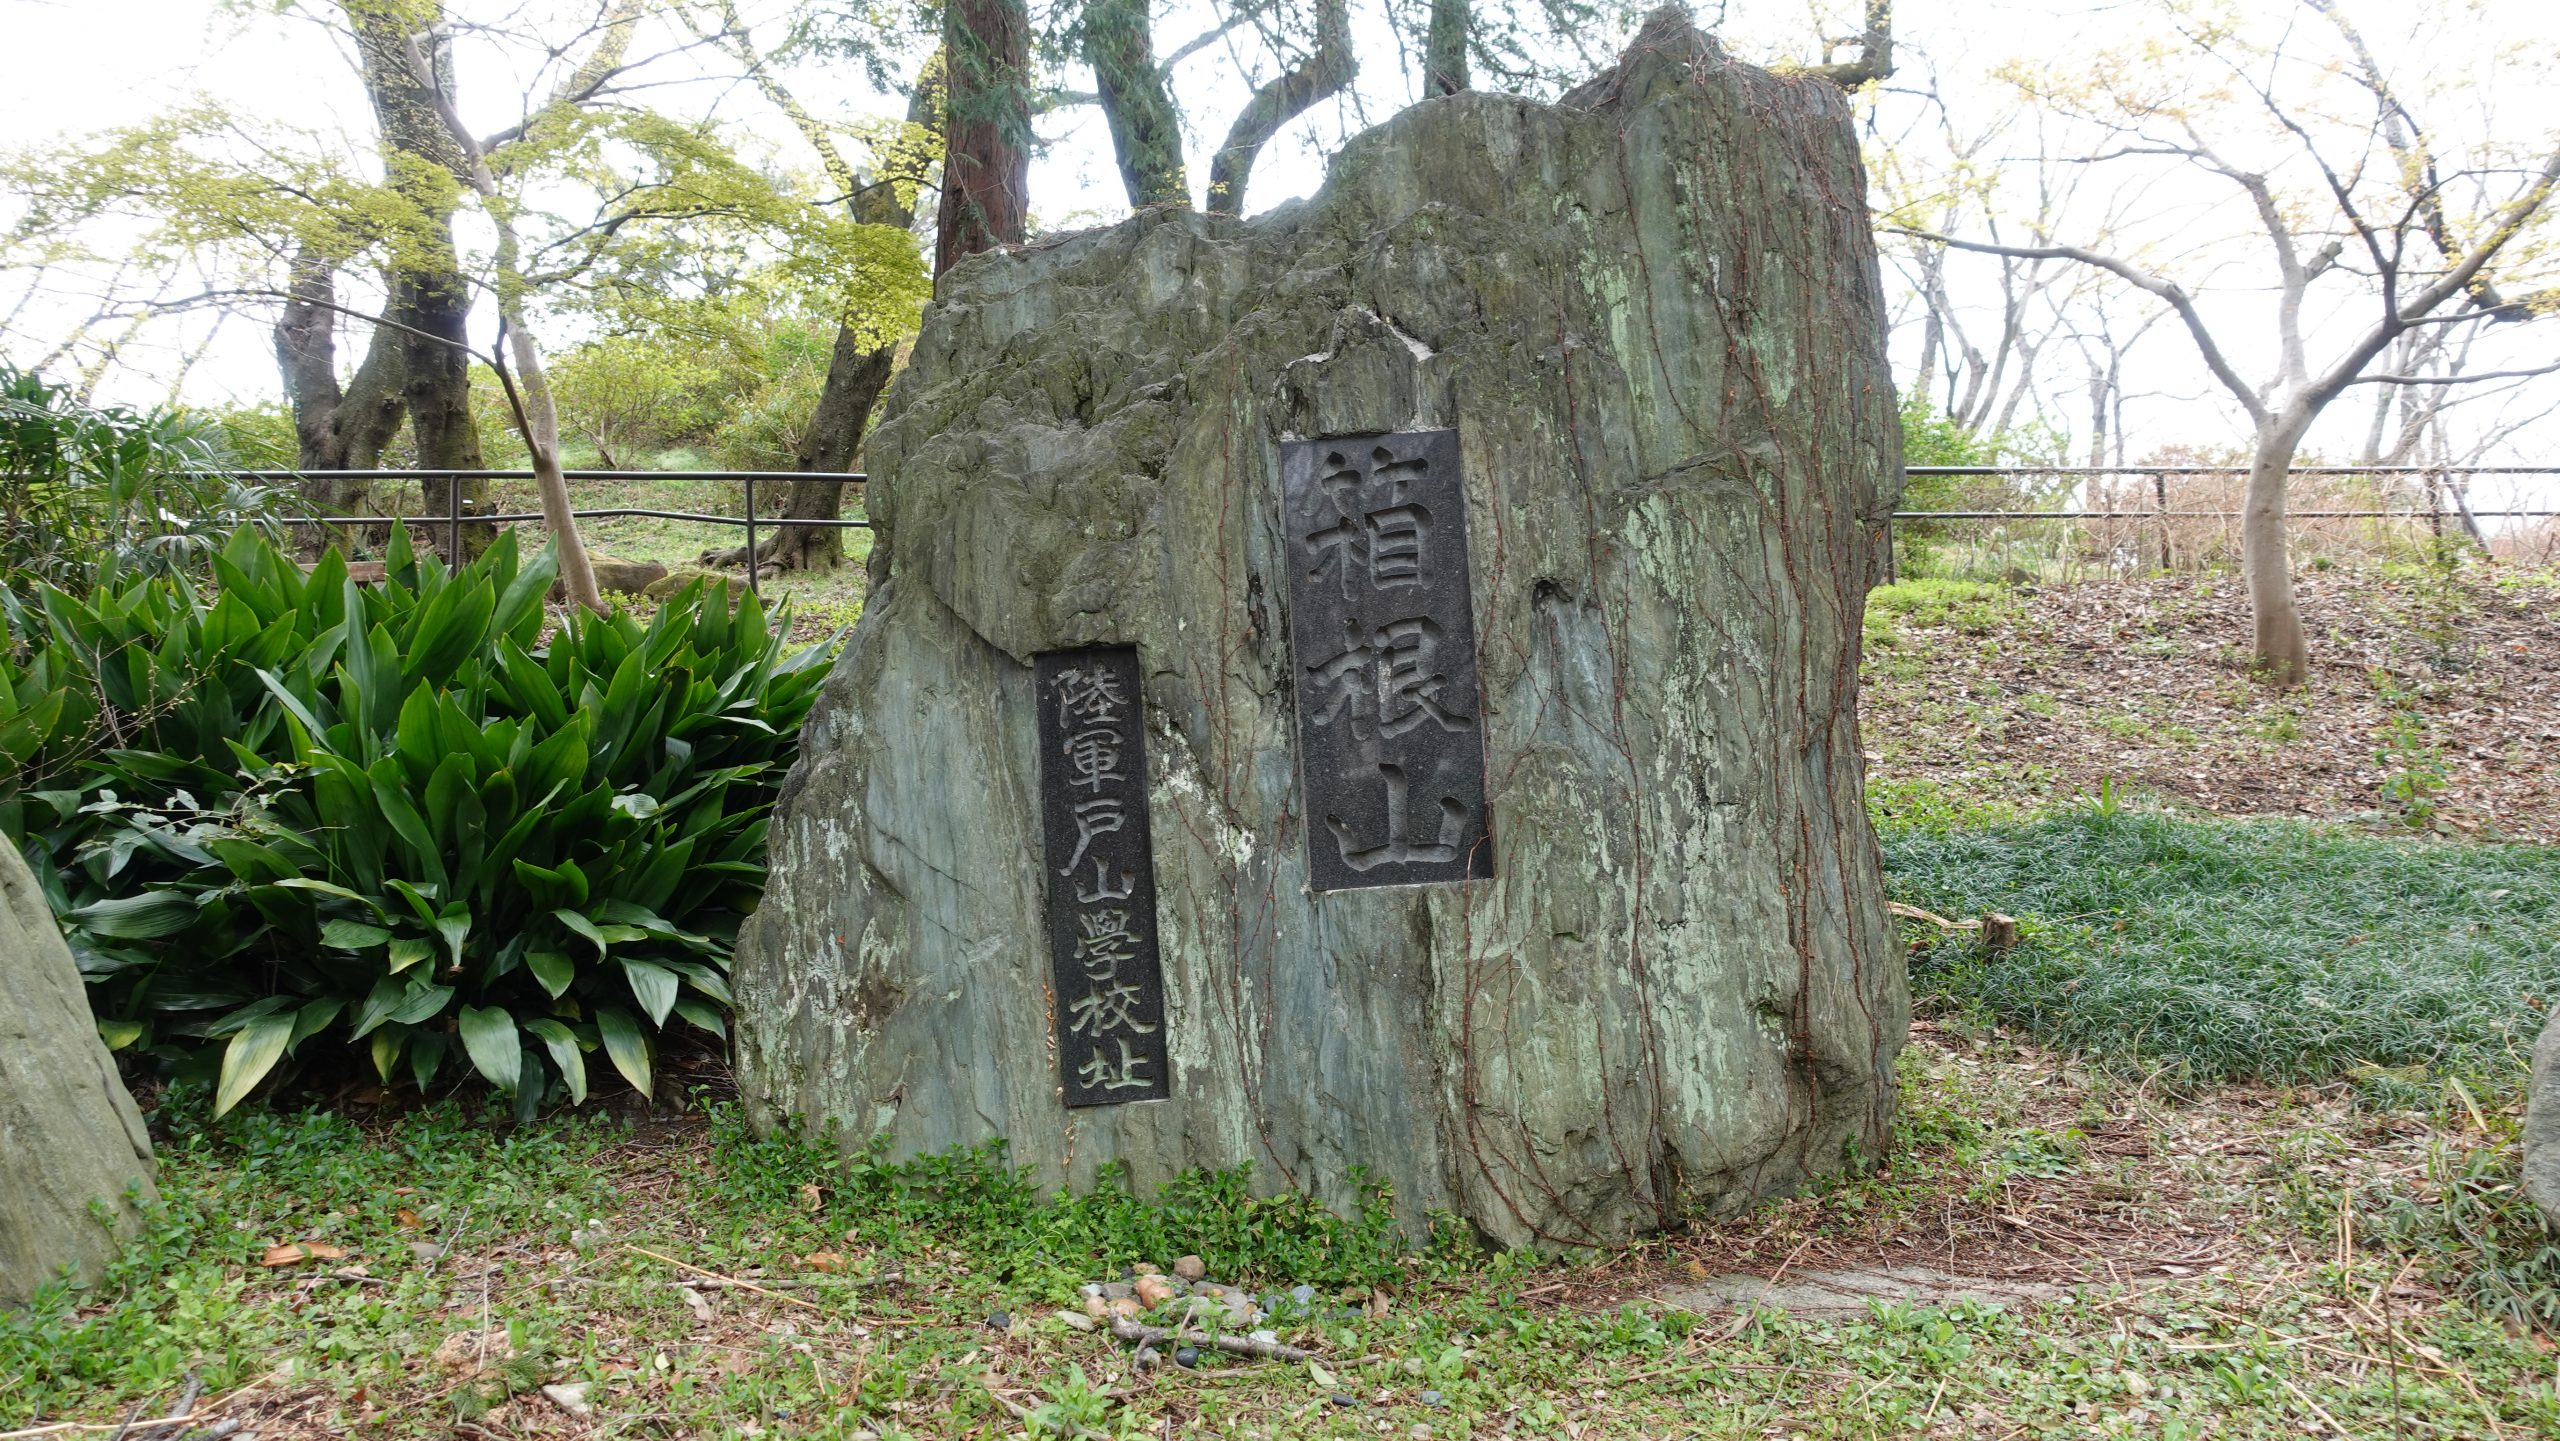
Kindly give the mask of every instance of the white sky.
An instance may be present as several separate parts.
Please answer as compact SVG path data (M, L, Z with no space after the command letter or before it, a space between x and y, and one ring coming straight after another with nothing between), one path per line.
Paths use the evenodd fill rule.
M361 154L371 123L361 90L322 27L247 6L192 0L0 0L0 147L16 149L139 121L205 96L265 121L320 132ZM2159 168L2146 173L2106 171L2065 216L2073 224L2134 217L2124 244L2209 279L2208 313L2253 379L2270 361L2262 263L2247 242L2251 213L2227 183ZM1934 68L1962 126L1987 115L2001 93L1988 72L2011 59L2073 77L2093 49L2157 15L2147 0L1901 0L1896 20L1908 81ZM152 325L129 346L101 393L114 400L156 401L177 390L194 403L273 400L279 392L264 322L198 317ZM1321 154L1410 99L1413 67L1372 13L1361 25L1361 76L1351 97L1310 112L1267 149L1252 179L1253 210L1308 192L1321 180ZM2132 455L2163 442L2227 448L2246 437L2239 409L2208 380L2184 337L2164 322L2133 353L2127 418ZM2535 0L2429 1L2449 19L2422 54L2389 56L2403 83L2447 87L2494 70L2484 36L2523 47L2544 64L2560 53L2560 9ZM1038 128L1049 146L1032 167L1035 225L1095 224L1125 212L1099 112L1087 106L1045 116ZM717 113L747 129L789 165L814 164L787 125L734 78L680 80L719 62L679 60L652 102L675 114ZM1826 26L1803 0L1728 0L1722 32L1735 52L1757 59L1807 49L1807 36L1848 31L1843 0ZM1192 184L1204 182L1208 150L1242 94L1232 56L1211 45L1179 73L1176 98L1191 104ZM2554 95L2505 96L2494 85L2444 101L2456 121L2528 144L2554 130ZM900 113L904 102L870 92L854 64L795 71L791 82L811 107L836 118ZM466 112L474 124L504 124L522 97L493 54L467 50L461 59ZM2084 369L2075 352L2040 366L2054 420L2077 433L2085 423ZM2560 356L2560 320L2507 328L2494 344L2506 365L2541 364ZM2560 400L2560 376L2478 405L2474 427L2537 415ZM2352 451L2367 412L2352 390L2310 442L2336 456ZM2493 461L2560 459L2554 423L2527 423ZM34 303L19 321L30 334L65 328L87 310L67 295ZM1174 0L1157 27L1161 50L1197 33L1204 0ZM1878 134L1902 134L1917 102L1889 97L1875 123ZM2377 36L2404 13L2398 0L2354 0ZM2129 293L2110 306L2120 329L2131 329L2158 307ZM2294 12L2286 0L2229 0L2235 13L2259 21ZM2355 317L2314 310L2315 355ZM1988 300L1988 262L1963 264L1965 295ZM1896 358L1907 367L1917 352L1916 329L1896 332ZM783 0L746 0L750 17L780 14ZM463 16L498 6L447 0ZM2014 160L2024 133L1992 148ZM10 338L12 357L30 361L30 342Z

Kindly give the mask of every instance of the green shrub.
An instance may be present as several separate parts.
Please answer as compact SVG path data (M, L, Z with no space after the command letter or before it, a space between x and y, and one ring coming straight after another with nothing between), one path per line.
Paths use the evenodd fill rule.
M245 525L265 525L293 499L289 491L249 484L226 472L233 454L218 424L169 412L91 406L41 376L0 362L0 607L14 631L23 624L22 601L44 584L80 594L123 577L198 569L229 533Z
M673 1016L719 1031L730 940L762 888L765 817L822 673L822 647L790 655L753 597L698 583L669 600L646 627L626 614L571 614L543 646L551 552L521 564L511 535L456 575L418 555L395 527L384 584L356 585L333 550L307 575L264 538L244 531L215 559L218 595L176 575L82 599L48 588L25 662L0 661L0 740L18 766L0 785L0 828L21 841L48 885L110 1044L202 1072L220 1043L219 1110L235 1104L284 1058L324 1035L363 1051L382 1080L425 1086L459 1055L527 1112L555 1091L584 1100L586 1054L600 1048L635 1087L649 1089L653 1034Z
M1992 956L1966 938L1929 935L1912 964L1915 990L1996 1017L2068 1047L2144 1069L2162 1065L2196 1079L2336 1080L2369 1066L2414 1067L2506 1094L2516 1087L2541 1019L2533 1005L2560 995L2560 852L2544 846L2417 843L2286 821L2189 821L2149 812L2092 808L1963 832L1894 825L1882 831L1890 893L1946 916L2004 910L2026 922L2022 944Z

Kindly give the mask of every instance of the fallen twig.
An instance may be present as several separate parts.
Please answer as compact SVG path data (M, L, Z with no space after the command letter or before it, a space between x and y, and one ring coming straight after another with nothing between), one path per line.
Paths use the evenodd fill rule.
M759 1293L779 1301L813 1310L824 1310L816 1303L801 1297L788 1295L760 1284L739 1278L731 1277L643 1248L626 1244L621 1248L631 1253L654 1259L726 1285Z
M1112 1333L1122 1340L1160 1346L1169 1341L1208 1345L1231 1353L1260 1359L1300 1362L1317 1360L1315 1353L1274 1341L1264 1341L1252 1337L1188 1330L1174 1330L1144 1325L1124 1317L1113 1317Z

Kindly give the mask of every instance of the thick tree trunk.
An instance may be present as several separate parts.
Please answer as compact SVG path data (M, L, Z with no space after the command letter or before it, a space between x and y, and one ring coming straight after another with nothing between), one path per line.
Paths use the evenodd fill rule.
M945 9L944 39L947 73L944 165L934 270L937 282L959 260L987 249L1021 243L1027 222L1029 21L1021 0L950 0Z
M1149 0L1093 0L1085 15L1084 54L1096 76L1098 96L1110 130L1127 197L1132 208L1191 203L1183 164L1181 127L1153 50Z
M1605 1244L1871 1162L1887 1144L1908 992L1860 792L1856 647L1901 464L1881 294L1853 117L1837 87L1727 63L1677 19L1657 20L1619 70L1551 106L1474 93L1415 107L1356 140L1319 193L1268 222L1153 208L1107 231L950 272L869 447L879 586L834 670L773 819L771 887L736 945L738 1082L751 1118L917 1155L1002 1139L1039 1185L1154 1187L1189 1168L1250 1166L1253 1186L1357 1207L1365 1170L1417 1234L1442 1210L1509 1244ZM1132 645L1142 684L1086 690L1144 742L1089 792L1039 736L1061 716L1054 651ZM1489 816L1471 879L1318 892L1317 866L1402 865ZM1059 867L1047 846L1075 817L1150 818L1152 858ZM1357 751L1368 736L1472 736L1481 784ZM1355 585L1362 624L1329 628L1297 582ZM1061 1088L1161 1084L1161 1101L1067 1108ZM1161 978L1161 1009L1114 1012L1103 983ZM1133 932L1137 873L1156 878L1152 943ZM1090 908L1051 928L1060 894ZM1303 460L1331 489L1283 480Z
M438 0L351 0L345 8L355 28L360 61L378 124L385 165L394 187L413 207L393 252L387 318L396 321L407 348L401 387L419 468L479 469L484 463L470 404L469 288L462 274L452 232L464 157L439 112L439 100L409 61L413 42L441 59L449 50ZM447 515L456 493L465 513L489 511L487 480L475 477L453 484L437 479L420 483L422 511L430 517ZM494 539L494 527L476 523L462 527L462 559L476 554ZM435 545L445 546L447 526L431 525ZM450 76L450 66L438 63L436 74Z
M391 317L423 335L412 337L404 380L404 396L417 465L422 468L476 470L485 465L478 432L472 416L467 325L471 296L457 266L449 269L412 271L396 287ZM439 479L421 481L422 512L431 517L446 516L457 501L463 514L489 513L487 478L474 476L455 481ZM476 523L461 526L462 560L476 555L495 539L493 526ZM443 223L444 259L451 261L449 214ZM432 526L438 549L446 545L447 525Z
M1432 0L1425 45L1423 96L1463 93L1470 86L1468 44L1473 0Z
M334 478L326 472L372 468L396 431L404 413L403 385L408 349L405 338L394 328L377 324L364 361L343 388L336 374L335 330L341 313L336 307L334 273L326 261L304 252L292 264L289 300L275 324L273 340L281 379L295 423L301 492L307 504L318 514L361 513L371 494L368 483ZM314 527L304 537L316 545L326 533Z
M2286 496L2290 465L2313 416L2297 407L2290 406L2270 417L2255 442L2243 503L2242 534L2243 569L2251 601L2254 634L2253 658L2264 680L2279 687L2292 687L2307 681L2309 670L2307 642L2296 603L2289 562Z

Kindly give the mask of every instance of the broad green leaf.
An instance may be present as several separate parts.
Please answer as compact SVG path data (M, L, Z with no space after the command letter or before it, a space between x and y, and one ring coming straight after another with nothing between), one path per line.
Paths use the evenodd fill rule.
M146 1029L144 1022L133 1020L121 1020L99 1019L95 1025L99 1035L110 1051L119 1051L130 1047L142 1037Z
M393 939L388 945L388 973L395 975L411 966L428 960L433 955L433 943L423 938L410 937Z
M595 945L600 956L608 950L609 942L605 934L587 916L572 910L563 908L554 911L554 916L573 932L585 938Z
M446 879L443 853L405 789L406 779L396 762L386 759L367 770L376 805L394 833L408 847L417 866L440 890Z
M675 1004L681 987L678 977L664 967L646 961L618 958L630 989L655 1025L662 1026Z
M453 963L457 966L462 964L464 944L472 928L472 915L467 905L458 902L447 906L435 921L435 927L445 940Z
M453 987L427 985L415 987L390 1015L392 1021L407 1025L416 1025L431 1019L441 1013L454 994Z
M394 976L387 975L377 981L359 1006L351 1024L349 1040L360 1040L384 1025L407 999L408 991L405 985Z
M343 919L332 919L322 926L321 939L324 944L345 949L359 950L383 944L391 940L392 934L388 929Z
M271 994L250 1001L227 1014L205 1029L204 1034L216 1039L234 1035L261 1017L280 1012L291 1006L295 998L287 995ZM152 1002L162 1010L193 1009L210 1009L211 1005L190 1005L188 997L172 994L166 990L156 989L150 993Z
M646 820L659 812L659 803L656 797L639 791L634 791L615 796L612 803L615 810L635 820Z
M442 1031L422 1030L412 1033L409 1055L412 1082L422 1093L441 1069L448 1047L447 1036Z
M217 1084L216 1116L224 1115L250 1093L283 1056L295 1027L295 1019L290 1015L270 1014L257 1017L233 1036L224 1053Z
M599 1008L595 1018L602 1043L615 1068L646 1100L652 1093L650 1043L632 1016L620 1007Z
M475 1068L503 1093L514 1094L520 1082L522 1050L513 1016L502 1008L482 1008L465 1005L459 1010L459 1029L466 1050Z
M94 934L108 938L138 940L165 937L186 929L196 921L201 909L198 900L180 891L161 889L130 896L98 901L69 912L66 918Z
M420 606L402 667L403 678L444 684L464 659L483 645L496 598L486 578L471 578L442 586Z
M665 965L686 979L692 987L722 1006L734 1005L734 999L726 976L713 966L697 962L667 961Z
M296 1048L306 1039L324 1029L338 1017L346 1005L342 998L328 997L309 1001L297 1010L288 1048Z
M555 1019L539 1018L524 1022L524 1029L541 1040L568 1087L573 1105L582 1105L587 1095L587 1081L582 1050L574 1034L567 1025Z
M525 953L524 960L537 981L550 996L556 998L567 992L575 977L575 964L565 953L547 950L530 950Z
M270 670L260 669L256 673L265 687L310 736L317 738L327 729L310 709L278 678Z
M405 1027L387 1027L373 1032L369 1046L370 1058L382 1083L387 1086L392 1083L392 1076L409 1033Z
M697 996L684 995L677 1002L674 1011L688 1022L715 1035L726 1037L723 1015L719 1008Z
M344 886L321 880L294 876L274 883L287 888L303 889L360 902L380 915L385 913L382 906L376 901Z

